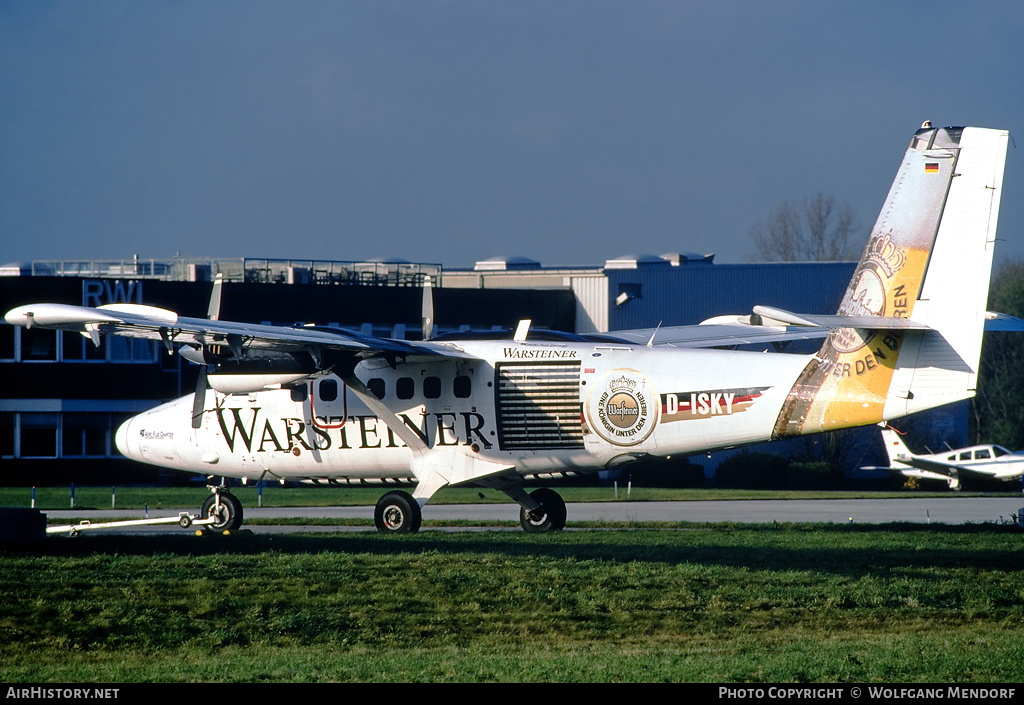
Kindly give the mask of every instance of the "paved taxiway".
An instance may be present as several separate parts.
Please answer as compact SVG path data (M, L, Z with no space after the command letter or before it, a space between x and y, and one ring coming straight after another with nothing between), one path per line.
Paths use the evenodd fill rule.
M676 521L762 523L785 522L865 523L870 524L897 522L958 524L1011 522L1024 508L1024 497L951 497L932 498L704 501L571 503L567 505L569 521L660 522ZM424 520L451 521L498 520L519 522L518 505L509 504L427 505L422 512ZM362 519L373 520L373 506L348 507L244 507L246 519L294 517ZM88 519L95 522L110 518L144 518L144 512L125 509L107 510L48 510L44 512L51 521ZM249 526L255 531L270 533L312 529L308 527ZM180 511L196 512L197 508L151 510L148 517L177 516ZM342 530L342 527L315 527L317 531ZM345 530L372 530L372 527L351 527Z

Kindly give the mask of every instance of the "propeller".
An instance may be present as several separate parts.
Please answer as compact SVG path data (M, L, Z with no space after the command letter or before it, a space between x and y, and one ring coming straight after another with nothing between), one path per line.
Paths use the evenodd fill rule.
M194 395L192 414L192 427L197 430L201 427L203 414L205 409L206 395L208 388L208 372L209 366L205 361L202 348L197 351L189 345L189 350L197 353L190 354L185 352L184 346L180 354L187 359L201 364ZM223 277L222 273L217 273L214 282L208 309L208 320L218 320L220 311Z

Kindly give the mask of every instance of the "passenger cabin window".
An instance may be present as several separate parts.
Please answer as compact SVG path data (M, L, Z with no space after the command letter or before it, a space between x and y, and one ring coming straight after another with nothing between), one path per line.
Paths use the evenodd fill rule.
M410 377L402 377L397 380L395 389L397 398L403 400L407 400L413 398L415 391L415 381Z
M959 459L962 460L970 460L971 458L971 454L968 450L968 452L962 452Z
M992 457L988 449L976 450L974 455L975 459L988 459Z
M301 386L290 387L290 397L292 402L305 402L308 397L308 389L307 385L301 385Z
M381 378L374 378L369 380L367 385L370 391L379 399L383 400L385 396L385 391L386 389L384 380Z
M471 378L465 375L455 376L453 384L453 393L456 398L467 398L471 396L472 388Z
M440 378L432 376L424 378L423 389L424 396L429 399L438 399L441 395L441 383Z
M338 384L336 380L330 379L325 379L320 382L319 387L319 397L321 401L328 402L334 402L338 397Z

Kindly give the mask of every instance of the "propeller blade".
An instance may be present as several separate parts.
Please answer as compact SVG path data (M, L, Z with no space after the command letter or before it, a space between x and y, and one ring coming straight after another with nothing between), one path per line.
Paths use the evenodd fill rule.
M424 279L421 320L422 330L422 340L428 340L433 337L434 325L434 317L431 276L426 276Z
M208 388L207 369L205 364L199 372L194 398L192 414L192 427L198 430L202 425L202 419L205 408L206 393Z
M204 351L202 347L198 347L186 344L181 346L179 349L179 355L184 359L195 364L203 365L207 364Z
M221 303L221 296L223 285L223 277L222 273L216 273L208 309L208 319L218 321Z

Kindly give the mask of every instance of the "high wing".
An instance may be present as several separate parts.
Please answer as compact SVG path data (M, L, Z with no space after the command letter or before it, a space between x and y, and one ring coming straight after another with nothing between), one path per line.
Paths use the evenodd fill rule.
M449 345L426 342L414 342L374 337L338 328L312 327L287 327L185 317L161 308L135 304L115 304L95 308L61 304L42 303L17 307L6 314L6 322L30 328L34 326L79 332L97 342L99 334L111 334L162 341L169 349L173 343L201 346L224 346L239 358L247 351L259 350L284 353L308 352L321 368L339 354L361 358L379 355L408 358L416 356L466 358L473 357Z
M307 352L323 368L330 366L323 361L325 350L329 360L335 361L338 353L356 357L391 356L413 359L420 357L473 358L452 345L427 341L408 341L376 337L345 329L322 327L289 327L186 317L159 307L135 304L112 304L96 308L54 303L40 303L17 307L6 314L6 322L30 328L34 326L78 332L98 343L101 333L161 341L169 350L174 343L198 346L225 346L240 358L244 351ZM706 348L823 339L834 328L860 328L874 330L928 330L927 326L902 318L875 316L847 316L794 313L767 306L755 306L753 316L721 316L693 325L624 330L600 335L628 343L683 348ZM985 330L1024 331L1024 321L1007 315L989 312L986 321Z

